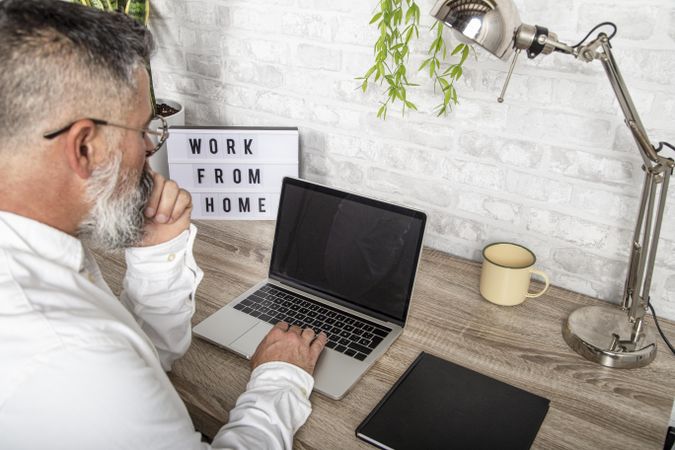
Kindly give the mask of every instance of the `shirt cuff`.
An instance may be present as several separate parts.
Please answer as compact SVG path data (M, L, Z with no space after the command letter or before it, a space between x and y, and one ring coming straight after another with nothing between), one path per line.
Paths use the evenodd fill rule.
M276 386L282 383L290 384L294 388L304 396L302 397L308 400L314 385L314 379L308 372L297 366L286 362L276 361L272 361L260 365L252 371L250 380L247 386L247 390L271 384Z
M135 247L126 249L125 253L125 257L127 264L127 274L133 277L142 277L146 279L152 279L154 274L164 279L167 275L179 272L186 265L190 266L193 260L192 249L197 231L196 225L190 224L189 228L176 237L166 242L152 246L144 247Z

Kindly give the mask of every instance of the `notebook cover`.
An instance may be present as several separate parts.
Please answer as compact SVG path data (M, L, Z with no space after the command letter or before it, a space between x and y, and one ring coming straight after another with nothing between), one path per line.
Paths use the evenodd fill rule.
M529 449L533 442L548 410L549 400L434 356L423 352L417 358L363 422L357 427L356 436L380 448L401 450L406 449Z

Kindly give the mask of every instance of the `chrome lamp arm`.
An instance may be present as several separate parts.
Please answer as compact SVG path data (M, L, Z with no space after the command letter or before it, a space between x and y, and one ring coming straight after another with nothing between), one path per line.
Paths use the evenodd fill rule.
M610 350L616 352L635 352L640 350L640 342L644 333L644 318L650 299L649 294L669 183L675 162L658 154L656 149L650 142L645 129L640 119L614 58L609 38L603 32L596 39L588 44L577 49L573 53L576 57L585 61L600 60L624 115L625 122L632 134L644 163L642 167L645 174L637 220L632 242L628 269L621 306L628 314L628 320L632 327L630 337L623 337L613 334ZM631 361L629 365L640 363L645 361ZM645 364L651 361L652 357Z

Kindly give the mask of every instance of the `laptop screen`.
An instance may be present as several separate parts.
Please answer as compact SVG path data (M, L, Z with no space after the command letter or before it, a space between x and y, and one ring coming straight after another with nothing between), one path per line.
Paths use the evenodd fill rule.
M426 216L421 212L294 179L284 178L277 219L276 230L270 268L270 277L330 298L366 313L371 312L402 324L406 317L421 249Z

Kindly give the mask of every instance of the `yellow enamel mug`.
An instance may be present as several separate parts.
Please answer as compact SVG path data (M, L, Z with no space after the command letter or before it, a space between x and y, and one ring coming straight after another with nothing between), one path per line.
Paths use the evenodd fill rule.
M498 242L486 246L483 250L483 262L480 283L480 293L487 300L498 305L509 306L520 304L527 298L534 298L543 295L549 287L549 280L546 274L533 268L536 258L533 252L523 246L512 243ZM531 277L533 273L543 277L546 286L540 292L534 293L529 292Z

